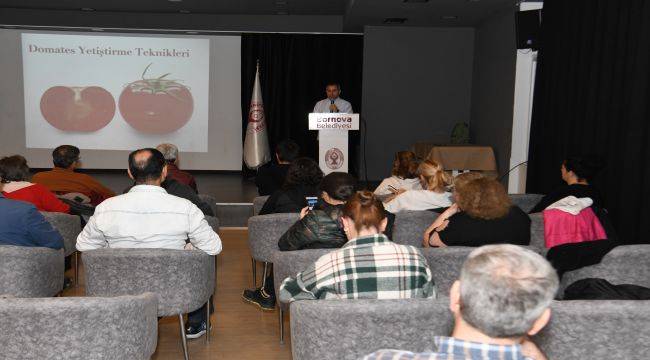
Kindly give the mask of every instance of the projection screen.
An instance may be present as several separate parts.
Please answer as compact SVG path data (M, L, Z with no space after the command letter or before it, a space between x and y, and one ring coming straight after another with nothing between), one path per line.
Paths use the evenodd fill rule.
M179 146L183 168L199 170L240 170L242 157L240 87L240 36L203 36L185 37L162 35L18 31L14 30L0 30L0 63L4 74L0 89L0 155L23 154L34 169L51 167L51 150L61 144L71 144L80 147L84 167L98 169L125 169L127 153L135 148L152 147L165 141Z

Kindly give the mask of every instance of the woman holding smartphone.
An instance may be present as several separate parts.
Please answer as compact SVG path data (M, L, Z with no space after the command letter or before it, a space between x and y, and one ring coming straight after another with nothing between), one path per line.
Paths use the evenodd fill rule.
M323 178L323 174L317 163L313 160L308 158L298 158L292 162L288 169L286 179L281 189L273 193L266 202L260 211L260 215L276 213L296 213L300 212L302 208L308 206L308 198L319 196L318 186Z

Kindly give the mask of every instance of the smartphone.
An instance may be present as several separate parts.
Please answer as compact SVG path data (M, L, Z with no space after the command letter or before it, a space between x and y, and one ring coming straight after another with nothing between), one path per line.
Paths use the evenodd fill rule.
M318 198L319 197L306 196L308 197L305 197L309 210L313 210L314 206L316 205Z

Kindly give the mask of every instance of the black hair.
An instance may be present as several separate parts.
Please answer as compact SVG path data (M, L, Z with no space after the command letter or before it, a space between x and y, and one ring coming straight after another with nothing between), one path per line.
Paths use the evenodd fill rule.
M292 140L286 139L277 144L275 148L275 151L280 161L291 162L296 159L299 155L300 149L298 144Z
M292 187L301 185L306 186L311 186L315 187L319 185L323 178L323 174L317 163L310 158L302 157L294 160L288 168L283 188L287 189Z
M161 177L163 169L166 164L163 154L159 150L152 148L144 148L133 151L129 155L129 170L136 184L141 184L150 181L158 179ZM137 160L135 159L136 155L147 152L151 155L146 158Z
M590 182L602 169L604 165L602 161L598 156L571 156L566 158L563 163L564 166L567 171L571 171L577 176L579 180L585 180Z
M54 166L57 167L66 169L79 160L80 151L77 147L70 145L61 145L54 149L52 153L53 161Z
M354 195L357 185L357 181L355 177L347 173L339 172L332 172L324 177L319 187L320 191L324 191L333 199L341 201L346 201Z
M337 89L341 90L341 87L339 83L335 81L330 81L328 82L327 82L325 87L332 86L332 85L337 87Z
M4 157L0 160L0 182L4 183L8 183L14 181L27 181L30 175L30 170L24 157L19 155L12 155L14 156Z

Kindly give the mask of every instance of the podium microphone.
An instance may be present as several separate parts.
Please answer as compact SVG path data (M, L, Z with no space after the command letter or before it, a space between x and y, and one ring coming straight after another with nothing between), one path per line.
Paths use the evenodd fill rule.
M335 101L334 99L330 99L331 105L334 105ZM333 113L334 112L331 108L330 106L330 113Z

